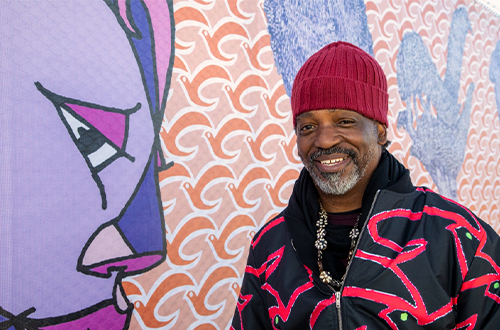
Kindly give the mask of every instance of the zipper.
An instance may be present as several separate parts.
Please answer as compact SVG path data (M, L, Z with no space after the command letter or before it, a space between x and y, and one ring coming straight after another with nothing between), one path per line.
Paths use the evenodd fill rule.
M340 309L340 301L341 293L340 291L336 291L335 293L336 299L336 308L339 309Z
M335 292L336 300L336 305L338 317L339 330L342 330L343 328L342 324L341 307L340 301L341 295L341 291L337 291ZM341 289L342 291L342 288Z
M331 285L327 283L324 283L334 294L336 299L335 301L335 305L337 310L337 315L339 322L339 329L341 330L343 329L341 320L340 303L341 292L340 290L338 291ZM320 283L323 283L322 281L320 279Z
M373 200L365 222L362 228L355 246L352 257L351 261L348 265L346 271L343 283L339 291L336 291L330 286L335 294L336 300L336 305L338 317L339 330L343 329L342 323L341 308L341 296L347 277L348 272L357 251L359 243L367 225L369 219L371 215L378 196L381 190L377 190Z

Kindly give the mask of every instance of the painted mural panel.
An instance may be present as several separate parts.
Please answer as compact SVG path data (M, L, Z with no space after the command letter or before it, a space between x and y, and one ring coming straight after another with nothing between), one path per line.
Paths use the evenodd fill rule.
M126 296L122 284L123 278L145 272L163 262L166 254L165 223L161 209L158 173L169 167L161 150L159 137L173 60L173 33L172 6L168 3L155 3L150 8L142 1L7 1L0 4L1 83L2 197L0 216L0 329L54 329L83 328L118 329L127 328L134 308ZM155 46L163 46L161 55L156 56ZM148 10L156 10L156 15L151 15Z
M470 121L472 98L475 86L472 81L466 88L466 99L459 103L458 101L465 41L466 36L471 30L471 26L466 8L461 5L453 14L450 27L446 52L446 70L443 79L439 74L429 51L419 34L414 31L405 32L402 39L397 57L397 67L398 89L401 98L406 104L406 110L398 113L398 128L403 127L410 136L413 143L410 154L420 160L430 174L441 194L456 199L457 195L456 179L464 159ZM414 119L412 110L417 108L417 102L421 105L423 112ZM412 126L416 121L416 129Z
M388 77L390 101L389 126L390 151L410 169L414 184L427 186L466 205L499 231L500 171L500 19L475 1L405 1L189 0L134 0L46 1L0 1L0 154L0 329L88 327L94 329L228 329L239 291L250 240L259 227L283 209L302 166L296 152L289 99L294 76L306 58L327 43L337 40L351 41L376 57Z

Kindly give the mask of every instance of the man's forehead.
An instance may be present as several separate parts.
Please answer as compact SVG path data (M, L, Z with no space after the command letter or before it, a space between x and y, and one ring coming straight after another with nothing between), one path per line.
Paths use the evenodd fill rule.
M297 120L301 118L309 118L313 116L315 111L326 111L330 113L341 112L348 112L353 114L357 114L364 117L364 116L358 113L357 111L345 109L318 109L316 110L311 110L304 112L300 114L296 117Z

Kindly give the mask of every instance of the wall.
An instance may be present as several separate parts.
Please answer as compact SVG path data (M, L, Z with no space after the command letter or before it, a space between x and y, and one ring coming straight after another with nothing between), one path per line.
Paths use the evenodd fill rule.
M22 1L25 7L8 2L1 4L1 103L2 143L0 255L0 322L35 307L23 320L39 326L113 319L115 329L229 329L251 239L260 226L284 209L302 165L297 157L288 96L296 71L309 55L333 40L348 40L374 55L385 71L389 84L389 126L390 151L411 170L412 181L461 202L500 232L500 133L498 79L500 75L499 17L473 1L338 1L254 0L96 1L60 7ZM107 143L111 145L101 166L91 162L91 154ZM95 134L118 124L120 134ZM110 306L120 306L118 316L108 310ZM93 144L85 143L82 137L93 136ZM88 118L97 110L100 115L93 121ZM67 287L58 285L69 277Z

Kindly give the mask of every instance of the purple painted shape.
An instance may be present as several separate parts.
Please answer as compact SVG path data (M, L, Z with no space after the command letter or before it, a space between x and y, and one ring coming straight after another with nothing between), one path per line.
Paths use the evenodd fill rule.
M106 330L122 330L127 322L128 315L117 312L117 311L113 305L101 309L91 314L76 320L55 325L40 327L40 329L47 330L57 330L80 329L86 329L95 330L99 329Z
M122 148L125 134L126 115L119 113L106 111L68 103L67 105L74 111L81 116L97 129L110 140L120 148Z
M148 106L137 108L137 104L148 105L140 70L129 41L106 2L101 0L0 1L2 24L0 36L1 52L0 97L7 102L0 102L0 127L6 139L0 148L0 173L0 223L0 287L0 306L17 316L33 306L37 310L28 317L37 320L50 319L61 322L59 317L86 310L98 302L112 300L117 273L113 273L109 278L101 278L77 271L75 267L88 241L101 226L115 219L127 205L148 164L155 133ZM52 102L41 94L33 82L38 82L57 95L96 104L94 105L65 99L74 106L66 110L76 111L89 120L98 113L100 120L122 127L110 133L93 123L110 138L108 143L119 142L135 160L119 159L98 174L106 189L108 209L102 210L99 192L87 166L71 139ZM155 208L160 212L155 192L153 192ZM164 219L156 216L157 229ZM78 108L72 104L103 110ZM140 229L141 219L137 219L135 227ZM163 230L154 236L166 235ZM23 152L28 144L31 151ZM113 109L101 108L99 104ZM133 117L128 127L131 112Z
M151 23L155 41L156 67L157 71L159 92L158 99L159 103L162 104L166 86L167 78L167 73L169 69L172 40L170 16L170 10L167 1L145 0L145 3L149 9L149 13L151 16Z
M151 266L162 259L162 255L158 254L153 254L155 255L150 255L133 258L123 260L115 262L105 264L91 269L93 271L102 274L108 274L108 268L120 268L125 267L124 273L133 272L145 269Z

